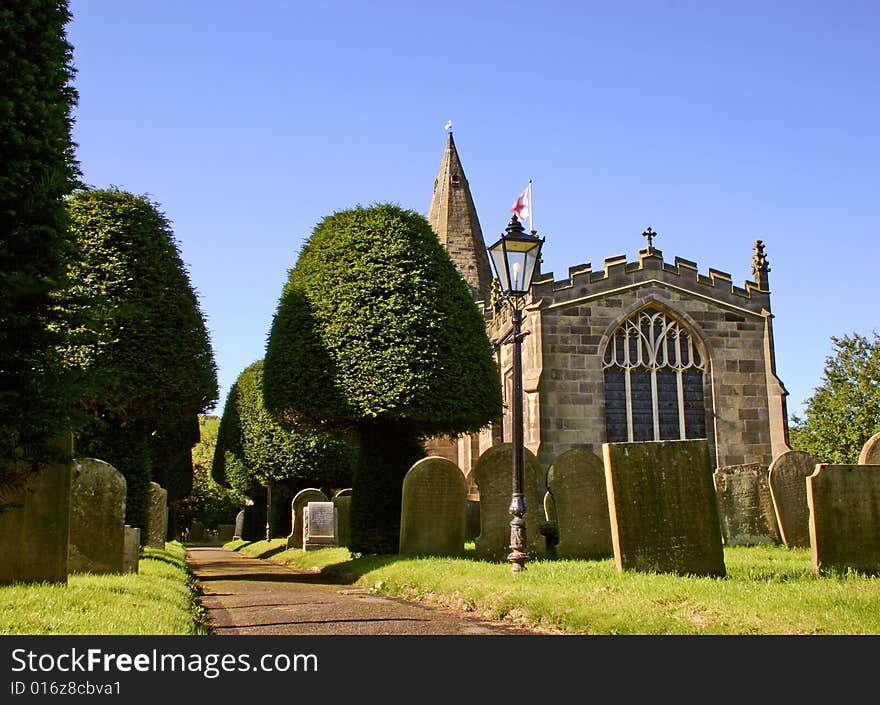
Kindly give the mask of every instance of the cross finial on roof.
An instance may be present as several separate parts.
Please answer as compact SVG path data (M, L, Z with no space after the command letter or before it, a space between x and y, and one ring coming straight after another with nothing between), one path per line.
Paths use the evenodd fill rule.
M647 250L649 254L653 252L653 246L652 241L657 235L650 226L641 234L646 238L648 243Z

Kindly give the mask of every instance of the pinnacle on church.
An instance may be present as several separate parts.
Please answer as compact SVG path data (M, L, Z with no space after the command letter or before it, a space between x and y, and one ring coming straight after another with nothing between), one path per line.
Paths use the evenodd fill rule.
M763 290L768 290L769 286L769 281L768 274L771 270L764 250L765 246L762 240L756 240L753 247L754 252L752 260L752 273L756 284Z
M434 185L434 191L428 214L428 221L469 287L475 300L489 302L492 277L487 250L471 193L453 138L452 131L448 130L448 138L439 173Z

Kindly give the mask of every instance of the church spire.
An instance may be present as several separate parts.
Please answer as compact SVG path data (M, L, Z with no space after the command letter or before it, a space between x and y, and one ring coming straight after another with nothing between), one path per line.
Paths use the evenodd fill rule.
M475 300L488 303L492 278L488 255L470 189L458 155L449 124L447 124L448 134L447 143L434 189L428 215L428 221L444 247L450 255L458 270L468 285Z

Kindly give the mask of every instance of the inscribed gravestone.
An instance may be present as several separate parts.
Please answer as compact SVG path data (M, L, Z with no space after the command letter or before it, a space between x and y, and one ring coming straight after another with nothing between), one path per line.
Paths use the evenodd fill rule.
M716 468L713 478L718 502L719 518L725 544L731 546L742 545L777 544L781 542L769 487L767 467L758 464L747 464Z
M880 465L880 433L877 433L866 442L861 451L858 461L858 465Z
M606 558L613 555L613 549L603 461L591 450L573 449L560 454L548 471L548 484L556 517L559 536L556 551L558 558L578 558L591 559Z
M140 528L124 525L124 532L123 569L123 573L139 573L139 568L140 537L141 533Z
M147 547L164 549L167 532L168 513L167 496L167 491L157 483L151 481L150 486L148 526L147 531Z
M848 569L874 575L880 573L880 465L841 465L819 464L806 481L810 521L809 527L814 571L818 574L833 572L844 572Z
M303 509L303 549L307 551L312 549L337 546L337 520L336 509L332 501L309 501Z
M402 492L399 555L424 555L447 556L462 555L464 548L467 506L467 484L464 475L456 464L444 458L434 456L421 459L411 467L404 478Z
M337 512L337 540L339 546L347 547L350 540L350 521L351 493L351 489L344 489L336 493L332 500Z
M70 526L70 496L72 476L72 462L59 462L42 463L38 472L19 484L0 486L0 502L13 504L0 513L0 585L15 582L67 582ZM57 446L64 457L71 457L73 444L72 434L67 434L58 440ZM23 465L11 470L25 473L28 469Z
M615 561L618 571L637 570L723 577L726 573L717 507L706 440L605 443L603 449L607 493Z
M510 552L510 522L512 517L509 511L511 499L512 473L512 443L502 443L489 448L478 459L473 472L474 481L479 491L480 534L475 538L476 557L488 560L504 560ZM523 551L530 556L544 557L546 553L546 543L540 532L540 527L543 520L542 496L538 490L539 480L543 480L543 469L534 454L529 449L524 449L523 492L526 503L526 546Z
M244 530L245 518L245 510L241 509L236 516L234 527L233 540L241 540L243 535Z
M326 496L321 490L314 488L305 488L295 495L291 503L291 533L288 535L286 544L287 548L303 548L303 518L302 509L311 501L317 501L324 502L328 500Z
M74 459L71 490L69 572L104 574L104 573L124 573L126 488L126 481L123 475L110 464L94 458Z
M806 478L813 473L818 462L817 458L811 454L803 451L790 450L783 453L773 460L769 468L768 477L771 495L781 537L788 548L799 547L806 548L810 546L809 523L809 510L807 501Z

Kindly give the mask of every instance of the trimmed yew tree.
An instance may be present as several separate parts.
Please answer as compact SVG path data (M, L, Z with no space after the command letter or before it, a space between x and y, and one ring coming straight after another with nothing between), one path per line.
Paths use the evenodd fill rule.
M71 16L64 0L5 0L0 11L0 380L0 485L16 481L10 461L31 461L30 471L51 451L51 439L68 428L70 405L77 392L59 353L68 325L58 301L66 289L65 270L74 248L68 229L64 197L73 191L80 177L71 137L72 111L78 97L73 85L72 51L64 29Z
M389 203L337 212L320 221L305 244L281 296L268 341L264 373L264 395L268 411L287 426L353 430L359 439L360 451L353 482L350 549L366 553L396 553L398 549L402 480L412 464L424 456L424 438L476 432L501 416L501 392L499 376L481 312L449 256L422 215Z
M265 488L272 484L274 505L284 508L286 498L286 512L279 511L273 519L273 532L290 529L290 500L296 492L307 487L340 488L350 486L356 454L356 446L351 440L326 431L301 428L292 429L283 427L267 412L263 399L263 359L251 364L240 374L227 397L220 423L213 465L213 476L216 481L253 499L258 514L264 512Z
M173 467L157 468L157 478L151 474L155 459L181 458L198 439L196 416L210 408L219 396L216 368L204 318L167 218L149 198L111 189L78 191L67 202L72 227L83 254L71 264L72 295L87 303L95 345L70 350L70 356L98 382L95 393L81 403L91 422L76 438L76 454L100 458L120 469L128 482L126 522L146 529L149 481L159 478L176 489L175 494L188 493L192 470L191 461L178 464L178 472L190 475L186 478L172 479Z

